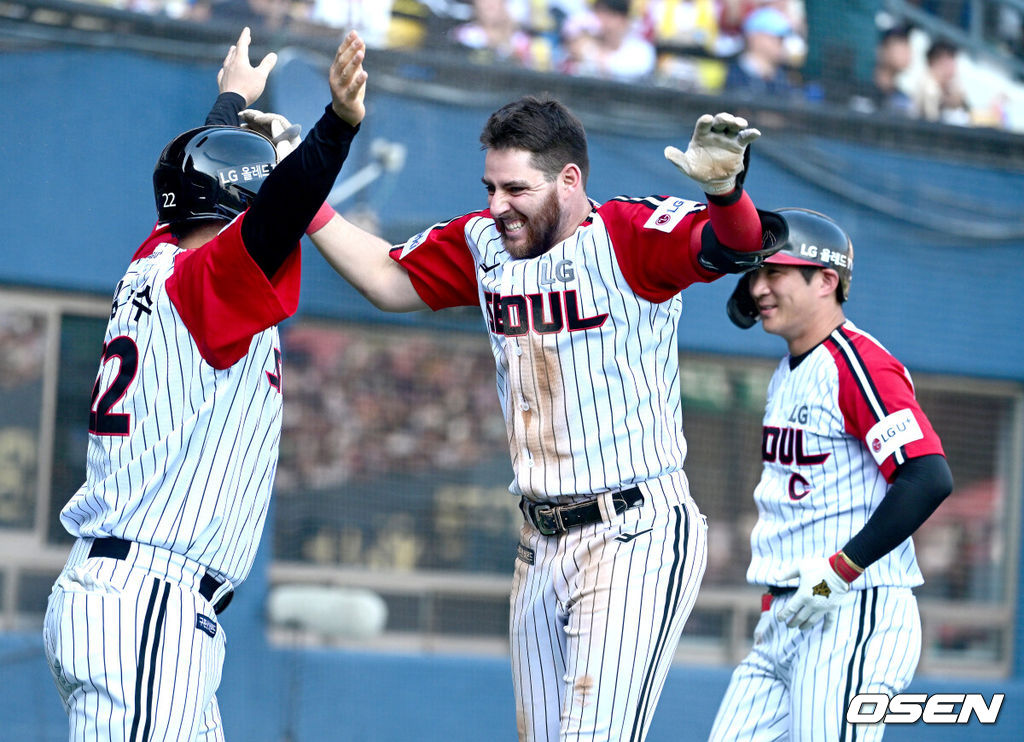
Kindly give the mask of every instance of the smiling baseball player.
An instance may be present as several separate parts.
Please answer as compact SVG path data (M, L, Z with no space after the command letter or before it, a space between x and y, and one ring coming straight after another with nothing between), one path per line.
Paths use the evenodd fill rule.
M589 166L585 131L577 118L557 101L527 96L492 113L479 140L486 150L483 179L489 207L431 227L395 248L336 216L311 238L334 268L382 310L399 311L479 305L496 363L498 392L505 418L514 476L510 491L519 498L524 517L511 596L510 638L518 733L521 740L644 740L684 625L695 600L706 563L706 524L691 496L683 469L686 446L682 431L677 334L684 288L754 266L773 251L784 222L770 213L761 218L741 186L748 146L760 133L728 113L701 116L685 153L669 147L665 155L708 193L708 204L675 197L615 198L601 205L588 199L585 189Z
M748 328L760 320L765 331L785 339L789 348L769 383L761 449L763 472L754 494L759 516L751 535L752 557L746 579L765 588L753 649L735 670L710 734L716 742L799 740L827 742L880 739L884 725L851 727L844 719L852 697L860 693L898 694L911 680L920 655L921 626L913 588L923 583L910 537L952 490L952 479L939 439L916 400L910 374L881 344L845 318L842 305L849 296L854 254L849 236L829 216L803 209L779 209L789 226L788 241L762 267L743 276L728 302L728 315L739 327Z

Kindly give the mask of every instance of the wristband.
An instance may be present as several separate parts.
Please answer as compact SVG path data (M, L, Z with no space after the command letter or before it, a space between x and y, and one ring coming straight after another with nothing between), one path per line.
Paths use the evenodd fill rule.
M840 550L828 559L830 565L837 574L848 583L852 582L860 576L864 570L855 563Z
M733 190L723 194L717 194L705 193L708 202L717 206L729 206L738 202L744 193L742 186L737 185Z
M325 226L333 217L336 213L335 209L325 201L314 216L305 231L305 235L311 235Z

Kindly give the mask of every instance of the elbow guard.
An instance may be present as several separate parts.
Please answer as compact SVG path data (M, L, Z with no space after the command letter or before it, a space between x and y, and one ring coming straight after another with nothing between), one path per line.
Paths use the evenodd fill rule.
M758 209L757 212L760 218L762 236L760 249L753 251L739 251L722 244L718 239L709 223L705 225L701 237L701 247L697 260L704 269L724 274L731 273L742 273L758 268L766 258L778 252L788 239L788 228L785 220L774 212Z

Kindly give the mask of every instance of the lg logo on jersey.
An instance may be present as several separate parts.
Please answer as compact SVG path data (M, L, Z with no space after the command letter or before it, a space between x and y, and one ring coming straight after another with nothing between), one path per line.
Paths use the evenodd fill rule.
M831 453L809 454L804 450L804 431L799 428L764 426L762 438L762 461L770 463L778 462L784 465L812 466L823 464L829 457ZM791 500L802 500L811 490L810 482L800 474L795 472L790 475L788 486L788 494ZM806 415L806 410L802 408L802 413Z
M920 721L925 724L967 724L975 714L980 724L994 724L998 717L1005 694L1001 693L993 694L991 702L986 702L983 695L974 693L945 693L932 695L907 693L893 696L877 693L862 693L853 698L846 714L846 721L851 724L912 724Z
M539 270L538 284L551 286L557 281L564 283L571 282L575 277L575 272L571 260L559 260L554 264L553 273L549 273L549 263L544 262L538 266Z
M809 417L809 410L808 405L804 404L805 405L800 405L794 408L788 419L789 422L797 423L803 425L807 424Z

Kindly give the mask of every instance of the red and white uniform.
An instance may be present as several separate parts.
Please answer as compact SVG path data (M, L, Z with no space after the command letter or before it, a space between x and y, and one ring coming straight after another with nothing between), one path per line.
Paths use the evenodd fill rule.
M859 531L884 497L897 467L911 457L943 453L941 442L916 401L910 374L881 344L848 321L791 369L789 355L782 360L770 381L763 424L761 479L753 493L760 517L751 534L752 560L746 577L751 584L796 586L796 579L782 584L776 577L804 558L835 554ZM910 538L874 563L851 586L857 590L881 585L913 587L923 583L912 542Z
M249 574L263 529L276 469L282 415L280 342L276 325L297 309L300 278L300 250L294 250L270 282L245 249L240 237L241 216L201 249L183 251L160 229L137 251L115 292L91 407L87 479L62 510L61 522L77 540L50 597L44 632L48 657L71 718L72 740L178 740L222 738L215 696L223 658L224 638L211 604L196 591L205 574L224 581L223 591L236 587ZM88 558L93 539L109 537L134 542L126 559Z
M479 304L489 334L514 471L511 492L535 502L564 503L601 497L606 519L552 538L541 535L528 520L523 528L511 598L511 645L520 739L643 739L705 568L706 523L690 497L683 469L686 447L682 426L677 336L684 287L721 277L700 267L691 246L691 233L708 223L706 206L685 199L654 197L643 199L616 199L597 206L571 236L536 258L512 260L488 211L475 212L428 229L391 252L407 270L417 291L432 309ZM616 517L609 494L637 485L644 495L644 503Z
M916 401L910 374L881 344L847 321L793 366L789 355L783 358L769 383L762 438L763 474L754 494L760 517L751 534L752 556L747 581L764 586L796 587L798 580L779 578L804 558L831 556L859 532L884 497L898 466L911 458L943 453L941 442ZM838 740L878 741L884 733L884 724L851 726L844 719L852 697L859 693L897 694L912 681L921 652L921 626L917 603L911 589L923 582L910 537L866 569L843 598L831 627L789 628L777 615L793 594L784 594L764 605L750 654L736 667L710 733L711 742L756 742L779 739L831 742Z
M595 208L573 235L535 259L514 260L506 253L489 211L476 212L433 227L391 253L407 270L417 290L431 308L480 305L496 362L498 391L505 417L515 478L509 490L534 500L570 502L574 496L616 490L681 470L686 452L679 391L677 327L683 305L680 290L695 282L708 282L720 276L703 269L686 249L690 230L704 226L708 217L704 205L681 199L653 197L647 199L613 200Z

